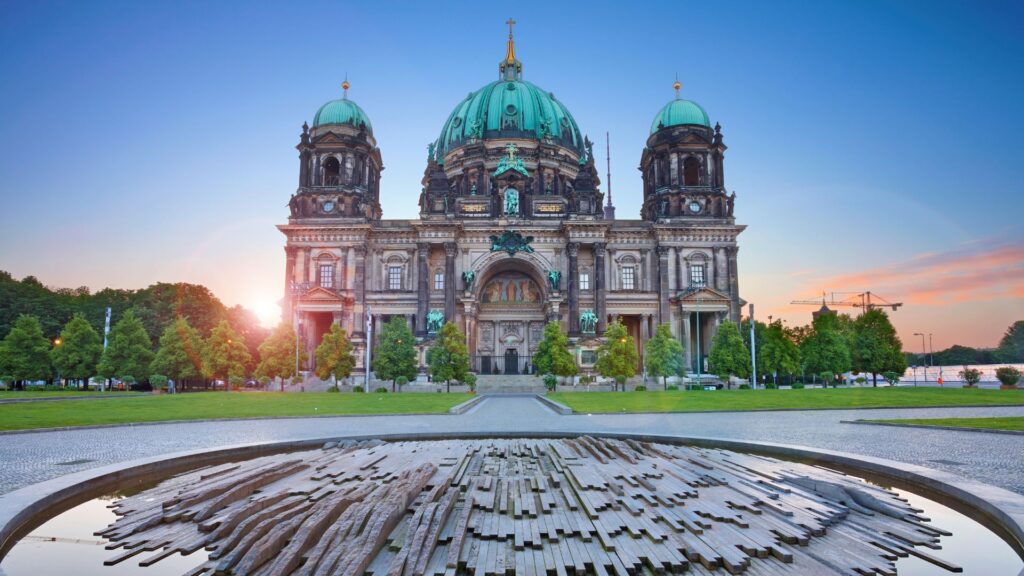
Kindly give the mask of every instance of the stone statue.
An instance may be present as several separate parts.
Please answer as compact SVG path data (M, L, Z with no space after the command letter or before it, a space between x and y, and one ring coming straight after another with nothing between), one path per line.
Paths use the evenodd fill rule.
M462 273L462 277L464 284L466 290L471 290L475 279L475 272L472 270L467 270Z
M517 190L513 188L508 188L505 192L505 215L519 215L519 194Z
M736 194L734 190L729 197L727 203L727 216L733 216L734 205Z
M482 125L478 118L474 118L474 119L470 126L469 135L470 138L480 138L482 130Z
M557 270L549 270L547 276L550 287L552 291L558 291L560 287L561 272Z
M292 193L291 199L290 197L289 205L291 217L294 217L298 215L298 203L296 199L296 195Z
M659 210L659 216L667 216L668 212L669 203L668 199L662 199L660 203Z
M591 310L586 310L581 313L579 318L580 330L583 333L592 334L596 332L596 327L598 319L596 314Z
M477 185L474 181L470 188L470 195L474 196L477 195Z
M428 158L430 159L434 158L435 146L437 145L433 142L430 142L427 147L428 151Z
M444 321L444 316L442 311L434 309L429 311L426 318L427 324L427 332L432 335L437 334L440 330Z

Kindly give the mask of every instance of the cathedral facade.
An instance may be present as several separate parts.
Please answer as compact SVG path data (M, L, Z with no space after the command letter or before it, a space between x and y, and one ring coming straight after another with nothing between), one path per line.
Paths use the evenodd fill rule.
M640 219L618 219L601 191L592 146L566 107L551 94L524 79L510 30L506 54L499 64L498 77L457 104L429 149L419 199L418 220L384 220L379 199L382 158L368 115L348 96L323 104L309 126L304 124L299 145L299 186L289 203L291 217L279 228L286 237L284 320L294 322L310 356L332 324L340 324L352 337L361 371L368 334L375 340L383 324L395 316L406 318L423 352L443 322L454 322L465 335L474 371L483 374L531 373L531 359L547 322L556 321L568 332L582 372L591 369L606 326L617 319L627 327L641 351L658 324L667 324L684 345L691 368L703 357L721 320L740 319L736 239L745 227L734 222L734 195L725 191L723 134L698 103L676 97L657 112L640 159L644 193Z

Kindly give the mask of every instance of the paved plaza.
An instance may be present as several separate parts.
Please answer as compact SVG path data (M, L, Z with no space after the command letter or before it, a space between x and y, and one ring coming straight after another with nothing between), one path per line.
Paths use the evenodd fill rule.
M870 426L840 423L852 419L1011 416L1024 416L1024 407L889 409L714 413L599 415L558 415L531 396L490 396L463 415L367 416L175 423L0 435L0 493L69 473L139 458L182 451L249 443L392 433L497 432L531 431L644 433L711 437L793 444L879 457L944 470L1024 494L1024 435Z

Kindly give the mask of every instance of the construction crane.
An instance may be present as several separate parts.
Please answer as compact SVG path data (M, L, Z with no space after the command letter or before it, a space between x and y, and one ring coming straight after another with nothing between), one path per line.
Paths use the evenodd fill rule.
M830 308L847 307L859 308L864 311L882 308L889 308L895 311L904 304L900 302L892 302L870 291L864 292L832 292L827 296L824 291L820 300L795 300L790 303L796 305L819 305Z

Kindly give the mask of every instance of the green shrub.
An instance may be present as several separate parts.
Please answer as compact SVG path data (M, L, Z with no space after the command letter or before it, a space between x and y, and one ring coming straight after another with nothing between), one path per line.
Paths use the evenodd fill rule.
M805 388L805 384L801 382L796 382L798 383L793 383L791 386L792 389L803 389Z
M648 389L643 385L639 385L634 388L634 391L641 392L645 391Z
M339 388L335 385L330 387L325 391L328 393L338 393L340 392Z
M550 391L555 391L557 384L557 377L552 374L545 374L542 379L546 388Z
M129 386L132 384L136 383L136 380L134 376L130 375L126 375L121 377L122 382L127 386Z
M995 374L997 378L1003 386L1010 387L1016 386L1016 384L1020 381L1021 373L1018 369L1010 366L1005 366L996 369Z
M977 369L969 368L965 366L959 373L960 378L962 379L967 387L973 387L981 380L981 371Z
M777 389L777 385L774 383L767 383L765 386L766 389Z
M241 389L244 385L245 381L242 376L234 375L228 376L228 384L233 390L237 390Z
M699 391L703 390L703 385L695 384L690 384L686 385L686 390L693 391Z
M740 384L738 388L738 389L743 390L748 390L750 389L750 385L748 384Z
M394 382L400 392L402 386L406 385L409 381L407 377L403 376L399 376L395 378Z
M386 393L390 391L386 388L387 387L382 386L375 389L376 394L377 393Z
M268 376L263 376L258 379L258 381L261 385L265 387L269 386L272 381L272 379Z
M670 391L675 391L679 390L679 387L676 385L668 385L665 389L665 390Z
M898 372L892 371L885 371L882 375L885 380L892 386L896 386L900 380L902 374Z
M149 377L149 382L151 386L154 390L163 390L167 388L168 381L168 377L164 375L160 374L154 374Z
M470 391L475 391L477 382L477 377L474 373L469 373L464 377L463 382L465 384L469 387Z
M352 391L352 392L357 393L365 393L365 389L361 386L353 386Z

